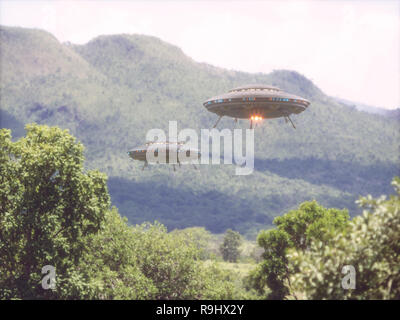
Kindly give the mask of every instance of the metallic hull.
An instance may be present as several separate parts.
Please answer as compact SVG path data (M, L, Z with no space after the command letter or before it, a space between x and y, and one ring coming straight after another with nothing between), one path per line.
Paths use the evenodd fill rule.
M173 164L190 162L199 159L201 155L198 149L184 149L171 147L167 148L162 146L152 147L146 146L136 148L128 152L128 154L133 160L137 160L152 163L156 163L167 164L171 163ZM148 152L150 160L152 155L159 158L157 161L148 161L147 154ZM186 156L185 162L179 161L179 154L186 153L182 157Z
M227 116L235 118L245 119L249 119L253 115L258 115L265 119L268 118L275 118L284 117L293 114L298 114L304 111L308 107L302 104L294 103L276 103L271 101L266 101L264 102L242 103L221 103L217 105L206 106L207 110L216 114L220 116Z
M273 118L286 117L292 114L298 114L304 111L310 103L308 100L285 92L275 87L260 85L248 85L242 87L236 88L227 93L210 98L203 103L207 110L221 116L226 116L243 119L250 119L251 116L256 115L266 118Z

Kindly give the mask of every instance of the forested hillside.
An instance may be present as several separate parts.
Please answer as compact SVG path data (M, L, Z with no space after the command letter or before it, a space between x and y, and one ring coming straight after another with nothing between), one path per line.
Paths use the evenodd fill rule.
M101 36L84 45L63 44L46 31L1 26L0 33L1 50L0 87L1 127L11 128L15 138L24 134L23 125L34 122L68 128L86 147L87 168L98 168L109 176L108 185L112 202L133 223L158 220L170 229L201 225L217 234L230 228L253 237L258 230L270 226L274 217L298 206L300 202L315 199L326 207L349 208L351 216L358 212L354 202L360 195L371 194L375 196L391 193L390 182L393 176L399 175L399 120L358 111L324 94L316 85L296 71L278 70L268 74L253 74L222 69L193 61L178 48L153 37L138 35ZM168 129L168 120L178 120L178 130L185 128L211 128L217 118L202 106L203 100L234 87L250 83L258 83L274 85L312 101L309 109L294 118L296 130L279 119L266 121L255 130L256 171L250 176L235 176L234 166L200 166L199 170L184 167L176 172L165 166L153 166L141 172L141 164L128 159L126 152L130 147L144 143L147 130L154 128ZM223 119L218 127L234 128L233 119ZM248 128L248 121L239 121L239 127Z

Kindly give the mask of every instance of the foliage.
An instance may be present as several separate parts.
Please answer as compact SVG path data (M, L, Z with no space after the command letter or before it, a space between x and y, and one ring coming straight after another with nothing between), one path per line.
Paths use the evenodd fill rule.
M160 299L193 299L201 295L201 291L202 281L198 276L200 272L199 267L199 252L196 248L193 242L188 242L186 238L180 235L173 234L169 234L164 226L158 224L152 225L145 223L146 224L134 227L133 231L135 235L134 249L138 259L139 266L145 276L152 280L157 289L155 298Z
M203 227L192 227L190 228L180 229L176 229L171 232L173 234L180 235L185 238L188 243L193 243L199 252L199 259L204 260L210 259L213 255L210 249L210 244L213 238L213 235Z
M86 252L78 268L72 271L69 278L61 286L66 298L87 299L161 299L169 300L186 299L233 299L235 292L229 278L214 265L204 265L198 260L201 252L196 246L196 241L183 234L174 232L168 233L165 227L159 224L145 224L134 226L128 226L125 218L121 218L115 208L107 213L106 220L100 232L88 239ZM73 292L77 296L70 296Z
M198 248L196 239L190 238L185 234L174 232L168 233L165 227L158 223L152 224L147 223L131 227L126 224L126 218L122 219L114 208L108 215L102 230L88 241L88 249L78 270L85 273L80 275L80 280L78 290L72 286L65 285L66 291L76 292L80 294L79 298L114 299L156 299L169 300L192 299L234 299L243 297L244 288L236 288L231 275L214 263L205 264L199 259L202 253ZM73 282L77 278L71 277Z
M11 288L11 292L1 291L1 295L25 298L45 297L46 293L40 286L41 268L47 264L55 267L60 278L78 261L82 253L85 237L96 232L104 219L104 215L110 204L105 175L97 171L83 172L83 146L65 130L36 125L27 125L27 136L13 143L9 130L0 129L0 167L1 171L0 196L0 288Z
M298 269L297 273L291 275L293 290L302 294L304 298L313 299L400 299L400 178L395 178L392 183L397 193L388 199L384 197L374 199L370 196L360 199L359 204L365 208L363 215L353 219L344 232L337 231L335 235L328 242L314 241L307 251L292 250L288 256ZM354 267L356 272L356 288L345 290L342 286L342 279L344 275L341 271L346 264Z
M204 296L204 299L225 299L248 300L257 300L262 298L253 288L246 286L246 276L249 271L254 265L240 262L236 263L228 262L216 262L212 260L208 260L203 263L210 270L209 277L209 292L207 296Z
M242 240L242 239L241 235L237 232L230 229L228 229L225 234L223 242L220 247L220 249L222 256L225 261L233 262L237 262L238 259L240 255L240 251L239 248L241 244Z
M346 193L340 193L329 187L323 186L317 187L302 180L292 180L269 173L261 173L257 171L248 176L233 176L232 167L226 165L202 167L198 170L183 167L175 172L168 168L152 166L147 170L141 171L140 165L133 163L132 170L126 178L110 178L108 184L113 204L117 202L119 211L127 216L131 223L140 223L154 220L161 221L170 229L181 229L190 226L202 226L213 233L223 233L228 229L233 228L248 238L255 240L259 229L272 225L272 217L280 214L283 209L289 210L296 207L300 203L313 198L323 198L322 205L331 206L339 202L345 208L352 198ZM305 192L291 192L294 190L305 190ZM344 198L338 202L340 195ZM333 199L327 194L334 195Z
M223 264L224 259L220 249L224 241L225 234L217 234L211 233L203 227L189 227L191 228L180 229L176 229L170 232L184 235L188 240L186 241L193 241L195 245L200 251L200 259L205 261L209 260L218 261L222 265L229 265L229 263ZM255 240L251 240L241 237L239 249L238 266L252 265L255 262L260 262L261 256L263 251L257 244Z
M248 280L251 285L261 293L263 293L267 287L270 291L267 296L268 299L284 299L291 291L291 285L290 276L297 270L293 269L288 258L288 250L293 248L301 252L306 251L311 245L315 241L327 242L335 231L344 229L348 223L349 216L347 210L331 209L327 209L320 205L315 201L302 203L297 210L292 210L280 217L275 218L274 222L277 228L264 231L260 233L257 239L258 244L264 249L263 258L264 259L250 275Z
M140 269L137 255L134 248L135 236L131 229L127 224L126 218L121 218L116 208L111 209L113 210L107 211L104 223L103 223L99 232L85 239L85 251L77 266L69 270L68 275L63 281L58 281L58 285L60 292L60 298L69 299L151 299L155 297L157 290L153 283L153 281L145 276Z

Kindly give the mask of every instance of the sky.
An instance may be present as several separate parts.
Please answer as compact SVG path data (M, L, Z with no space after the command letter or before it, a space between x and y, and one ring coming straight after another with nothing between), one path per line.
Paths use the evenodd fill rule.
M268 73L278 69L296 70L311 80L327 94L370 105L390 109L400 107L400 1L392 0L368 1L272 1L147 1L109 1L103 0L81 1L76 0L64 1L59 0L45 1L0 0L0 25L45 29L53 34L59 41L83 44L97 36L105 34L134 33L156 36L179 47L194 60L233 70Z

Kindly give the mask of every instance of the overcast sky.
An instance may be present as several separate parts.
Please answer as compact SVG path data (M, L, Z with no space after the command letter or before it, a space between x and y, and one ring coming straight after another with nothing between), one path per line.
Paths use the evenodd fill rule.
M49 31L62 42L68 41L81 44L101 34L134 33L153 35L178 46L188 55L197 61L204 62L230 69L252 72L269 72L275 69L285 69L296 70L309 78L327 94L390 109L400 107L400 1L393 0L381 1L227 1L162 1L107 1L103 0L89 1L16 1L0 0L0 24L5 25L40 28Z

